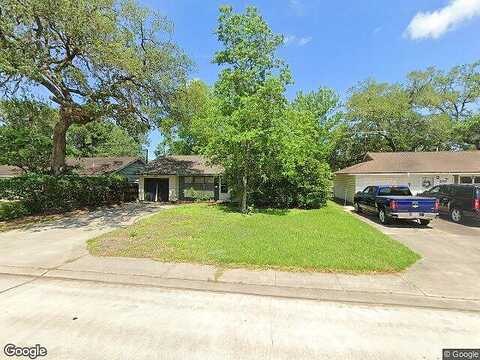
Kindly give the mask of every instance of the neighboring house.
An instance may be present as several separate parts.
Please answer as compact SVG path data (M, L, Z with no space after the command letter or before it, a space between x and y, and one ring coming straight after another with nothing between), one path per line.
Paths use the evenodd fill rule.
M197 155L173 155L159 157L146 165L139 179L139 196L140 200L153 201L163 201L192 200L192 191L202 194L209 197L214 200L226 201L230 199L230 194L227 185L221 176L225 170L220 166L210 165L205 157Z
M112 174L124 175L131 182L138 182L139 176L145 166L145 161L137 157L129 157L125 156L123 157L95 157L73 158L67 158L66 161L67 166L73 167L78 174L82 176L90 176Z
M369 185L380 185L384 184L399 185L407 185L415 195L435 185L451 183L459 184L480 183L480 151L465 151L461 152L408 152L386 153L367 153L363 162L335 172L334 193L335 198L351 203L356 192L361 191Z
M138 182L139 174L142 171L145 164L144 160L136 157L93 157L89 158L67 158L66 161L67 166L73 167L75 172L82 176L90 176L110 174L117 174L125 176L131 182ZM19 168L14 166L0 165L0 177L14 177L22 174L24 172Z

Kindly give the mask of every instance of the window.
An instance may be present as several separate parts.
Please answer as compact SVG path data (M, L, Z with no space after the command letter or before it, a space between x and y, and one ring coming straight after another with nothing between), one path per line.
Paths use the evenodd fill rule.
M474 179L474 183L476 184L480 184L480 176L476 176Z
M373 186L371 186L369 190L369 194L375 194L375 193L377 189L377 187Z
M203 184L205 182L205 178L203 177L194 177L194 183L199 184Z
M469 176L461 176L460 179L460 184L472 184L473 182L473 177Z
M380 189L379 194L380 196L384 195L401 196L410 196L412 195L408 187L386 187Z
M214 178L212 177L205 177L205 183L209 184L213 184L214 182Z
M368 193L369 192L371 187L367 187L361 192L364 193Z
M185 177L184 180L185 184L191 184L193 182L193 178L191 177Z
M429 190L428 191L429 194L436 194L440 192L440 186L436 186L434 187Z
M226 181L222 179L221 184L221 190L220 188L221 193L228 193L228 184L225 182Z
M461 186L456 188L455 195L456 196L460 198L469 199L473 196L473 190L474 188L470 186Z

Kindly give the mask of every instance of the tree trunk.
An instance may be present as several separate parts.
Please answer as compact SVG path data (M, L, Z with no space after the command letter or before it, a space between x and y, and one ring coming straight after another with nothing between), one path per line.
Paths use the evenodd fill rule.
M243 189L241 205L241 211L242 213L246 213L247 211L247 177L245 173L242 180L243 182Z
M60 109L60 117L59 121L55 124L53 134L53 144L51 160L51 169L54 175L58 175L64 170L65 166L66 139L66 133L69 127L70 123L64 109Z

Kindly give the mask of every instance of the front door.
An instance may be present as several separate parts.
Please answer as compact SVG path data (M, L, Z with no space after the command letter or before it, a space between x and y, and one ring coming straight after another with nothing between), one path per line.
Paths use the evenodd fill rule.
M144 187L145 195L144 197L146 201L150 201L167 202L169 201L169 178L147 178L145 180Z

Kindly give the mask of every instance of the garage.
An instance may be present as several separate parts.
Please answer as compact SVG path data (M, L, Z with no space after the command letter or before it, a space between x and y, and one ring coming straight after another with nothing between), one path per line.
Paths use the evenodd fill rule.
M169 201L169 178L146 178L144 183L145 199L146 201L165 202Z
M444 184L465 184L480 183L480 151L440 152L407 152L385 153L367 153L363 162L340 170L335 173L334 184L334 197L344 203L353 203L354 194L372 185L404 185L409 187L414 195L420 193L434 186Z

